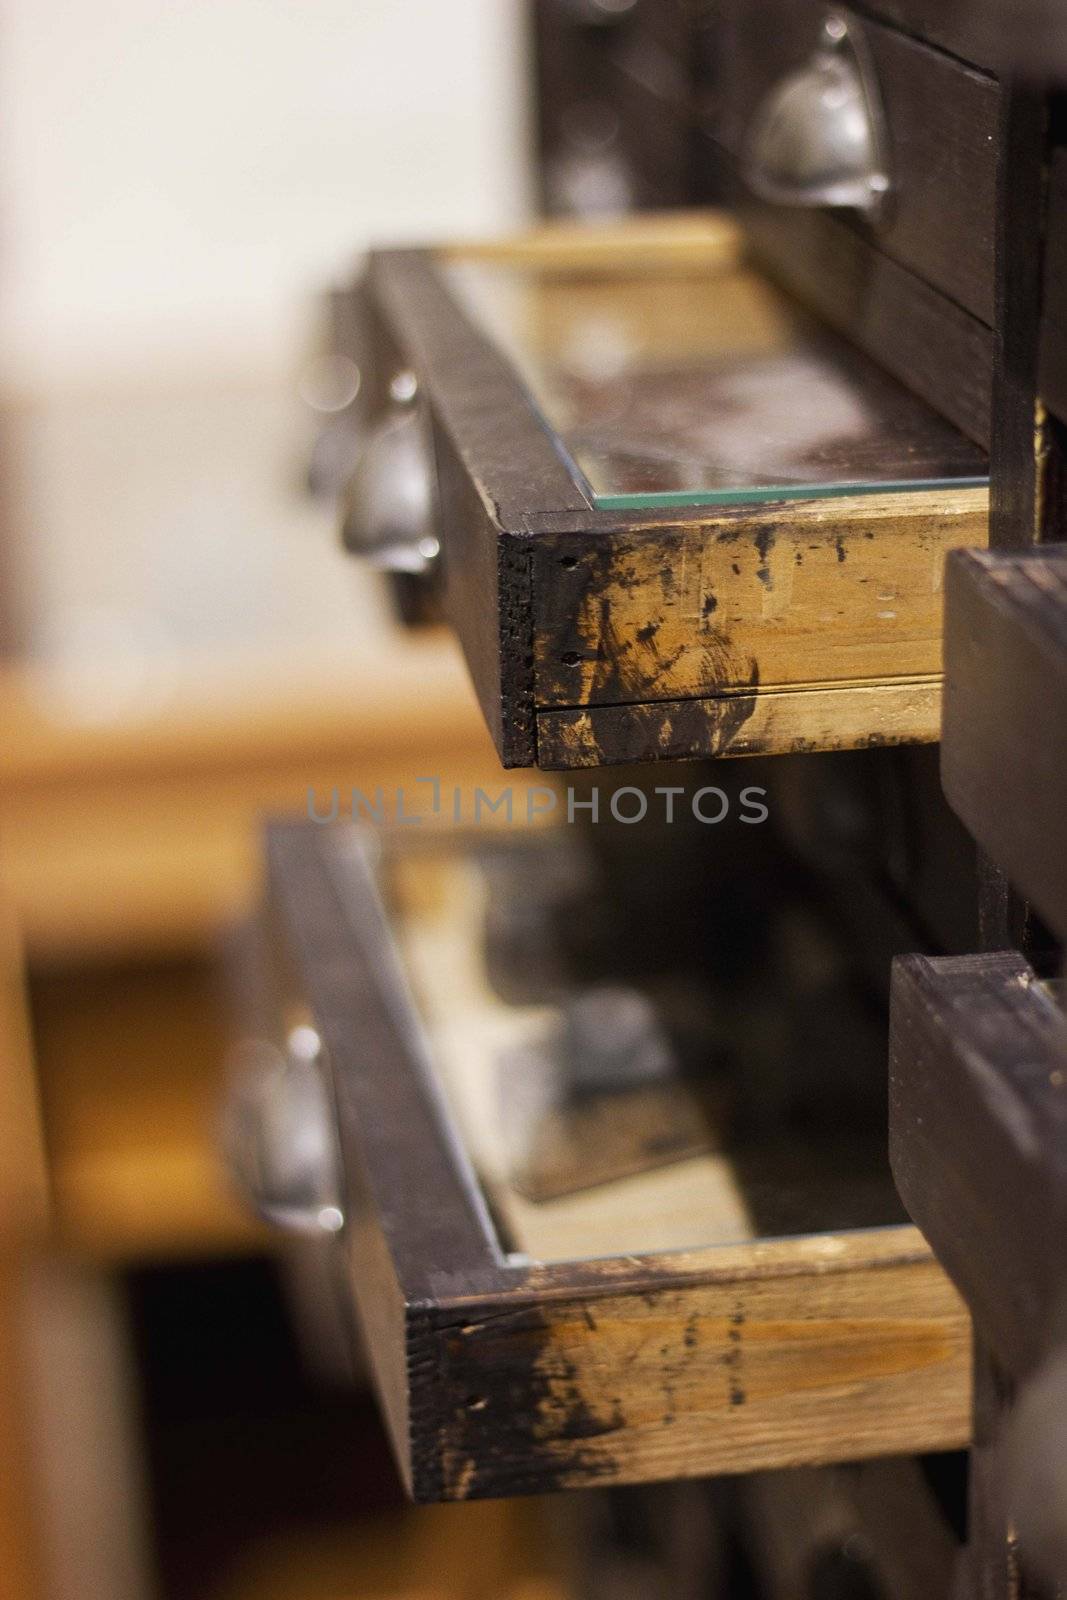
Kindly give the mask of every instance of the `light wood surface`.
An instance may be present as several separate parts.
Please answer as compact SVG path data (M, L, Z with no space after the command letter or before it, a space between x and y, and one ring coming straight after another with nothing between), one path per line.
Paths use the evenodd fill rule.
M36 1021L41 1077L46 1106L56 1242L98 1261L265 1248L269 1241L238 1202L225 1177L218 1136L227 1056L233 1034L219 975L208 960L185 959L84 968L42 975L35 984Z
M847 750L873 745L924 743L937 739L941 709L940 675L885 683L844 684L831 687L785 689L646 704L589 707L539 713L537 719L539 759L546 771L667 759L741 757L766 751Z
M546 1307L538 1368L543 1382L540 1423L564 1485L606 1481L635 1482L961 1447L970 1437L970 1323L962 1304L912 1228L780 1242L768 1255L778 1253L779 1269L768 1271L759 1245L704 1251L690 1262L710 1275L707 1280L593 1302ZM590 1427L578 1450L567 1437L568 1393L581 1396ZM659 1256L657 1266L685 1270L678 1258ZM736 1256L733 1279L726 1258Z
M744 251L743 231L727 213L699 210L655 213L610 220L554 220L498 240L462 240L450 242L438 252L442 259L466 262L485 262L563 272L601 266L610 256L613 271L674 265L685 271L697 267L720 267L734 264Z
M306 815L309 789L324 799L335 785L346 798L353 785L371 793L379 783L390 792L439 767L449 783L499 782L499 767L474 702L458 652L442 634L417 644L398 632L388 651L352 651L195 664L157 710L100 723L79 714L48 676L17 668L0 671L0 819L7 893L31 959L69 959L208 947L220 928L248 910L259 883L258 842L262 819L268 813Z

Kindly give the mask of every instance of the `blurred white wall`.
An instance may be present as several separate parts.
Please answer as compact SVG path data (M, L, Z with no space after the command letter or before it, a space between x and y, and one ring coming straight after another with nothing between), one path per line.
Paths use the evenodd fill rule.
M365 243L498 228L522 216L527 204L525 78L520 0L0 0L0 351L8 388L206 361L231 367L272 367L287 358L301 329L311 289L343 270Z
M297 376L310 346L321 290L349 273L366 245L505 229L525 216L530 192L523 0L0 0L0 441L15 634L25 654L64 666L85 703L88 663L104 662L109 686L91 689L102 716L154 695L192 653L299 648L386 634L384 590L339 553L333 508L310 502L300 487L315 424L297 399Z

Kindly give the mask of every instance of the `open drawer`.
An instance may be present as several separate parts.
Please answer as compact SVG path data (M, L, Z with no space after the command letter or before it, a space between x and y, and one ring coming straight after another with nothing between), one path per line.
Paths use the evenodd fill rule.
M405 1484L418 1500L455 1499L741 1471L960 1446L969 1434L969 1323L960 1302L915 1228L903 1224L885 1164L884 1109L873 1156L858 1121L842 1122L824 1150L817 1137L786 1150L727 1132L731 1116L714 1073L702 1081L703 1133L661 1080L608 1096L607 1115L587 1094L567 1127L542 1118L548 1135L524 1166L501 1141L490 1067L511 1052L511 1124L530 1116L530 1045L552 1008L523 994L501 999L501 981L485 968L480 930L494 871L510 874L506 904L518 906L517 882L544 883L574 865L561 829L478 844L406 839L394 847L358 830L302 824L275 828L270 839L270 899L283 1027L313 1025L337 1109L345 1223L336 1240ZM627 1119L653 1132L626 1139Z
M646 760L839 748L936 739L939 714L942 564L949 548L987 543L987 460L982 449L858 350L805 315L747 259L743 234L726 215L632 221L601 232L563 227L509 245L382 253L372 257L367 282L380 434L410 429L423 453L434 526L423 552L439 548L434 575L446 615L461 641L503 763L562 769ZM365 507L368 486L357 474L356 503Z

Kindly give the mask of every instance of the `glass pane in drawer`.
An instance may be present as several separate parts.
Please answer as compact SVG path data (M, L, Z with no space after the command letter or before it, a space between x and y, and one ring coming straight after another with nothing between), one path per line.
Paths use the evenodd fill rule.
M981 449L872 362L810 318L743 260L724 258L703 264L638 261L611 272L591 259L577 268L452 257L440 266L459 302L516 366L571 468L601 510L739 503L984 484L988 461Z
M505 838L494 828L490 837L468 834L390 842L379 860L378 883L432 1066L506 1250L543 1262L643 1254L892 1225L904 1220L886 1158L884 1020L857 997L847 961L801 903L785 894L779 906L738 894L714 896L708 907L681 906L673 929L641 914L639 893L607 894L587 848L559 829ZM735 971L737 943L774 950L774 979Z

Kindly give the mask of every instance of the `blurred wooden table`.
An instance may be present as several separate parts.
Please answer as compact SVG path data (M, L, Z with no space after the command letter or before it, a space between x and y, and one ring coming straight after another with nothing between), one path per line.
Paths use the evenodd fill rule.
M197 663L156 703L106 718L91 715L92 698L54 675L19 667L0 668L0 1176L0 1449L7 1464L0 1493L0 1599L31 1600L75 1578L80 1535L52 1527L57 1478L47 1461L97 1460L105 1436L112 1478L124 1453L134 1484L139 1470L120 1417L105 1414L122 1401L118 1390L100 1394L91 1445L67 1407L49 1372L15 1373L28 1324L45 1341L31 1366L52 1360L49 1328L35 1325L40 1307L22 1307L23 1265L36 1254L72 1263L70 1312L86 1285L111 1281L96 1266L263 1248L269 1243L228 1192L215 1138L225 1061L234 1036L219 975L226 935L256 905L261 821L268 812L306 814L310 789L324 809L331 793L404 789L407 810L431 799L419 776L439 774L444 784L499 789L503 778L456 650L445 637L398 633L385 650L377 636L363 648L297 651ZM90 1496L77 1515L91 1518L96 1577L137 1571L138 1519ZM28 1475L34 1457L45 1464L37 1519ZM44 1573L37 1557L35 1519L45 1536Z
M47 675L12 668L0 673L0 832L4 889L30 972L56 1235L96 1256L135 1257L163 1252L244 1247L259 1236L225 1192L213 1140L228 1024L217 974L225 931L252 909L258 892L260 827L265 814L306 814L310 789L323 808L336 787L346 809L349 790L403 789L409 810L430 793L415 777L438 772L449 786L500 788L502 776L456 650L442 635L416 638L399 633L388 649L321 652L198 667L152 712L93 722L68 702Z

